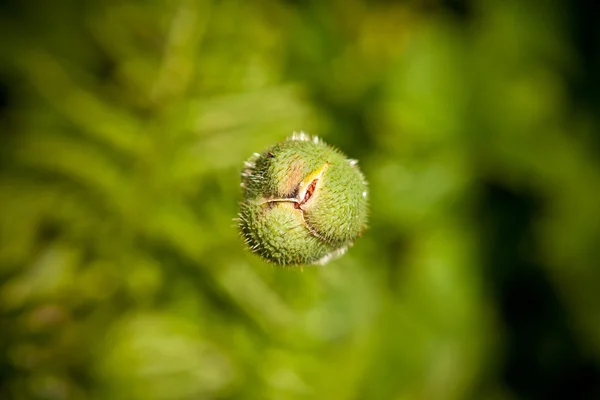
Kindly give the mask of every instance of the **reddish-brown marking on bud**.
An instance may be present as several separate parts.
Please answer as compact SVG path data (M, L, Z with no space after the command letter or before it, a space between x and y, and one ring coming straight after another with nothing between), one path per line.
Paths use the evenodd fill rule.
M312 196L316 188L316 187L318 180L319 179L314 179L309 186L305 194L304 198L300 204L301 205L306 203Z

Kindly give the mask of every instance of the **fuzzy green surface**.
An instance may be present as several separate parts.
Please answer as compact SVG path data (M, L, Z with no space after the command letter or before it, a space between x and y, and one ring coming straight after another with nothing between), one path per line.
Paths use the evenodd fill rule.
M367 213L366 184L362 173L341 152L321 142L289 140L272 146L260 155L249 160L243 174L244 198L240 215L240 229L249 248L268 261L280 264L309 264L317 262L329 254L348 246L359 236L366 226ZM320 170L324 171L312 196L300 209L295 208L292 200L297 199L301 183Z
M280 203L253 204L245 205L243 213L248 223L242 225L242 231L253 251L269 261L281 265L290 265L311 264L325 257L337 249L313 235L309 232L304 223L301 211L293 208L293 203L278 202Z
M352 241L365 229L367 214L366 186L362 175L356 166L352 166L345 159L340 160L343 156L336 154L328 154L328 160L331 164L322 178L322 190L316 191L311 202L306 207L305 218L308 224L317 232L331 242L340 244Z

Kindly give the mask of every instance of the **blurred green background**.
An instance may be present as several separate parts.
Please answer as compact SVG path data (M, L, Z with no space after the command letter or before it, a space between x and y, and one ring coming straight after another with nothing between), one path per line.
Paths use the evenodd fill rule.
M186 1L55 0L51 2L4 0L0 11L0 399L399 399L600 399L600 161L599 112L600 31L596 26L597 6L587 1L423 0L405 1ZM286 269L270 266L244 249L234 223L240 198L239 175L244 159L289 136L295 129L315 133L359 162L370 184L370 227L345 256L323 267Z

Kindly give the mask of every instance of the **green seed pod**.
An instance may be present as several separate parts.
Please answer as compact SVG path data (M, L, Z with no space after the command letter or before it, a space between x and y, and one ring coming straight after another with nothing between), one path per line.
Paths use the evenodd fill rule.
M256 153L246 162L242 174L242 186L244 190L244 199L241 205L239 224L241 233L250 249L268 261L280 265L322 264L342 254L366 228L367 212L367 183L358 168L356 160L347 159L345 155L321 141L304 133L294 134L291 139L274 145L261 154Z

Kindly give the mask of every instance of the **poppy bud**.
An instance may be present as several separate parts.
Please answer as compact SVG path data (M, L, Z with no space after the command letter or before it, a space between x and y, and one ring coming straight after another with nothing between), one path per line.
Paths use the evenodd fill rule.
M243 200L239 217L239 227L248 247L267 261L281 265L323 264L335 257L341 255L366 228L367 212L367 184L355 161L347 159L345 155L317 138L303 133L295 134L290 139L272 146L261 154L255 153L245 164L242 174Z

